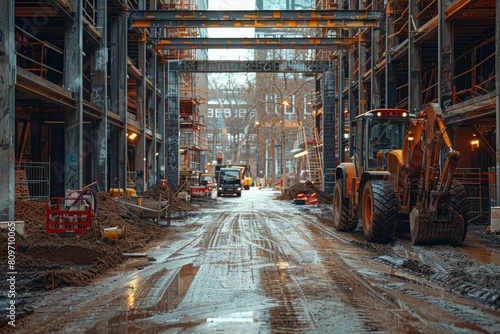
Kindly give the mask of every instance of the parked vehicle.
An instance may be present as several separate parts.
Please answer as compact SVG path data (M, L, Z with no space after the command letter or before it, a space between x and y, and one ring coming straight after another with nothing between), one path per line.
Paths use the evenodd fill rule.
M398 226L408 229L413 245L421 244L448 243L454 245L460 245L466 237L469 206L465 189L461 184L453 181L453 174L461 153L453 149L443 121L444 117L438 104L431 104L414 117L410 117L408 111L399 109L378 109L357 116L354 124L355 142L353 161L340 164L336 169L336 181L334 190L333 211L334 228L343 231L352 231L357 227L358 223L362 224L365 238L369 241L382 243L390 242ZM446 156L443 164L441 164L441 147L446 148ZM386 144L381 145L384 135Z
M217 181L217 196L219 197L225 195L235 195L239 197L241 196L242 186L242 176L241 169L237 167L224 167L217 171L218 176Z

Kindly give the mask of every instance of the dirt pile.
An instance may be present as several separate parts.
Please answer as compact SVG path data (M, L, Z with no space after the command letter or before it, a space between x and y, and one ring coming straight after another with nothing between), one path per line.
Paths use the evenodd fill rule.
M184 212L191 211L196 209L187 203L181 198L177 196L180 192L180 189L170 188L166 188L160 184L156 184L152 190L144 192L141 196L148 198L152 198L156 200L163 200L168 199L171 204L171 210L175 212L179 212L180 211Z
M311 193L316 193L317 198L319 203L324 204L332 204L333 197L329 194L316 187L314 184L309 181L304 182L306 183L300 183L293 186L289 188L284 190L283 194L276 199L283 200L292 200L296 198L298 194L302 193L306 195L313 194Z
M46 202L23 200L16 200L15 205L15 220L25 222L26 237L17 234L16 241L16 270L19 274L16 278L16 287L19 293L41 289L53 289L58 287L71 285L78 286L87 284L88 280L97 276L115 267L126 259L123 253L139 252L143 250L149 243L162 237L168 232L168 228L162 227L158 222L138 219L123 207L118 205L116 200L105 192L98 192L97 197L97 213L93 222L93 226L84 233L73 237L64 237L46 232ZM171 199L170 209L172 212L197 210L187 203L177 198L175 190L158 185L149 192L143 195L153 198ZM104 235L104 228L115 228L124 229L125 238L112 240ZM7 250L7 230L3 229L0 234L0 247ZM6 252L1 252L0 263L7 263Z

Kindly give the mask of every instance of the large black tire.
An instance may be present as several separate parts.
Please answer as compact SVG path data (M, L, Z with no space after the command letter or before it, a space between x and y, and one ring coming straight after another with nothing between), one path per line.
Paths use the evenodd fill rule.
M343 196L344 193L342 183L342 179L338 179L335 184L333 200L333 225L336 230L343 231L352 231L356 229L358 222L356 221L349 221L348 217L349 217L348 211L349 209L349 199Z
M463 217L464 227L464 232L462 242L465 238L467 233L469 217L470 206L465 187L460 182L453 181L450 189L451 205L452 210L459 214Z
M393 185L389 181L372 180L367 182L363 190L359 205L361 211L359 220L362 224L365 238L370 242L385 243L391 241L395 233L397 222L397 216L398 204Z

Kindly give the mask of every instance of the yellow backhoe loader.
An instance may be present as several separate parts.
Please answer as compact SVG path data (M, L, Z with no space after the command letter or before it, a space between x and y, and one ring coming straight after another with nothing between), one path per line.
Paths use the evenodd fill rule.
M340 164L336 169L336 182L334 190L333 209L334 227L341 231L353 231L361 222L365 238L369 241L383 243L389 242L397 231L402 229L409 232L413 244L445 244L460 245L466 237L469 205L465 189L460 183L453 181L453 174L461 153L453 149L444 124L442 112L438 104L430 104L415 116L402 109L381 109L373 110L358 116L353 124L355 136L354 154L350 162Z

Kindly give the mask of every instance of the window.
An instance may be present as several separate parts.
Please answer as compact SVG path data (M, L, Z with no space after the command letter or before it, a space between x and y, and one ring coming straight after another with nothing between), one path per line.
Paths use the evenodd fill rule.
M213 110L214 109L210 108L208 109L207 110L207 117L212 118L213 116Z
M224 109L224 117L227 118L231 117L231 109Z
M284 110L284 113L287 114L293 114L295 113L295 109L294 109L293 105L289 106L283 106Z
M222 114L222 110L220 109L216 109L216 115L214 115L218 118L220 118Z
M246 109L239 109L239 117L244 118L246 114Z

